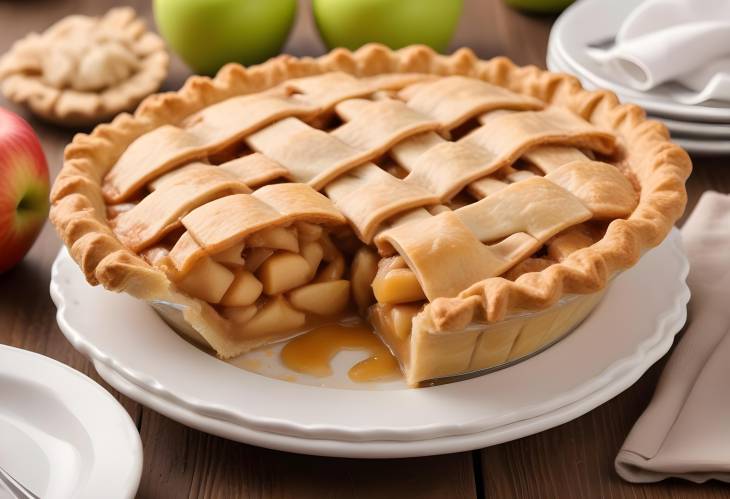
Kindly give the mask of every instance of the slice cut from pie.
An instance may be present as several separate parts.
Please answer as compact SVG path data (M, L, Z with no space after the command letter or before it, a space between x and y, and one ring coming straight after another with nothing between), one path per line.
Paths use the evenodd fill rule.
M399 360L410 385L501 365L532 354L559 339L594 308L612 276L637 262L643 251L661 242L685 206L684 182L691 168L686 153L669 142L665 127L646 120L638 107L619 104L611 93L583 91L573 78L516 66L504 59L481 61L464 49L447 58L420 46L393 52L373 44L353 54L339 49L317 60L283 57L250 69L229 65L213 80L194 76L179 93L156 96L146 101L134 116L123 115L87 136L77 136L66 151L66 163L54 186L52 220L90 281L150 301L181 329L225 358L294 335L348 312L365 316ZM182 311L182 317L171 317L170 306Z

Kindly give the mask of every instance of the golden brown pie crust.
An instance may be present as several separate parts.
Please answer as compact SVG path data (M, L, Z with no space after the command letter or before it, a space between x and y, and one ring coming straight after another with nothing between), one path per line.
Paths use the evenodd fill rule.
M179 92L154 95L146 99L133 115L121 114L108 124L99 125L90 135L78 134L65 151L65 163L51 191L51 220L90 283L147 300L169 300L189 305L185 318L219 351L231 356L264 342L258 338L244 343L232 337L210 305L177 292L165 273L153 267L118 240L108 223L102 185L105 175L133 140L160 126L178 122L204 108L231 97L265 91L289 79L338 71L361 77L392 73L423 73L470 76L552 105L565 107L602 130L610 130L616 137L623 152L619 167L628 168L640 192L638 204L628 218L612 220L600 241L569 254L560 262L519 275L515 280L492 276L468 287L455 296L434 299L417 318L432 331L458 331L473 321L496 322L513 313L547 308L566 294L586 294L603 289L614 274L635 264L645 250L660 244L683 211L686 203L685 181L692 169L688 154L670 142L667 129L658 122L647 120L644 111L636 105L621 104L613 93L606 91L585 91L574 77L543 71L533 66L519 67L503 57L480 61L469 49L461 49L449 56L440 55L423 46L412 46L395 52L379 45L368 45L353 53L339 48L317 59L282 56L249 68L230 63L213 78L192 76ZM215 334L206 334L206 328L215 328Z

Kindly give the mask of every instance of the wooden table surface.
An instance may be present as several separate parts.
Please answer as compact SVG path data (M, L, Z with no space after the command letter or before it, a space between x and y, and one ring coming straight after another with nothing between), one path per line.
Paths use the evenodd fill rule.
M144 446L144 469L138 497L160 498L203 497L280 497L284 498L395 497L467 498L478 497L634 497L730 497L730 488L715 481L700 486L677 480L650 485L633 486L619 479L613 469L613 460L629 429L648 403L663 362L653 367L636 384L617 397L577 420L540 434L482 450L434 457L392 460L355 460L313 457L277 452L225 440L191 429L158 414L115 392L99 378L88 360L74 350L59 331L55 319L55 309L48 295L50 267L61 243L49 223L23 263L0 278L0 343L35 351L65 363L95 379L116 395L138 426ZM553 19L526 17L505 7L500 0L466 0L465 12L451 47L469 46L482 58L505 54L519 64L533 64L544 67L547 39ZM0 0L0 54L27 31L43 29L56 19L72 13L99 14L117 2L110 0ZM694 172L688 182L689 212L705 189L730 192L730 158L696 158ZM63 147L71 140L72 132L42 123L1 99L0 104L25 115L41 138L54 177L61 165ZM317 55L325 52L312 23L307 1L303 3L296 26L284 51L297 55ZM190 72L175 58L165 89L177 89ZM149 0L130 1L153 25Z

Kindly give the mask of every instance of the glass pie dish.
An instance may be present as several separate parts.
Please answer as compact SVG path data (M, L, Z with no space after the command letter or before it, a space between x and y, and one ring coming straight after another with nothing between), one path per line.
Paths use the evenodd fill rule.
M575 329L591 312L598 304L605 293L605 289L595 293L584 295L566 295L559 302L545 310L517 313L501 321L492 324L473 322L463 329L456 331L440 331L426 327L417 329L417 334L410 335L410 329L398 328L398 321L392 314L371 314L371 320L378 335L398 359L409 385L420 385L455 381L483 374L506 367L539 353L562 339Z
M603 289L594 293L582 295L566 295L554 305L544 310L516 313L496 323L473 322L463 329L456 331L442 331L418 327L416 334L411 334L410 317L405 317L394 307L374 305L368 315L375 333L396 358L407 383L411 386L425 386L459 381L505 368L539 353L566 337L587 317L600 302L607 290ZM163 301L154 301L149 304L171 328L183 337L208 350L206 342L200 335L183 317L183 306ZM293 336L306 333L311 330L311 326Z

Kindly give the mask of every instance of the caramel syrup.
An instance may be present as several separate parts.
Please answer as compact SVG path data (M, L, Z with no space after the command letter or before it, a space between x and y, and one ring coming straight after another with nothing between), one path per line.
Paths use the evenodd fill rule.
M316 377L325 377L332 374L331 361L337 353L343 350L364 350L371 354L368 358L352 366L348 372L349 378L356 382L366 382L393 378L401 375L397 360L369 327L360 323L355 325L331 324L319 326L289 341L280 352L282 362L291 370Z

